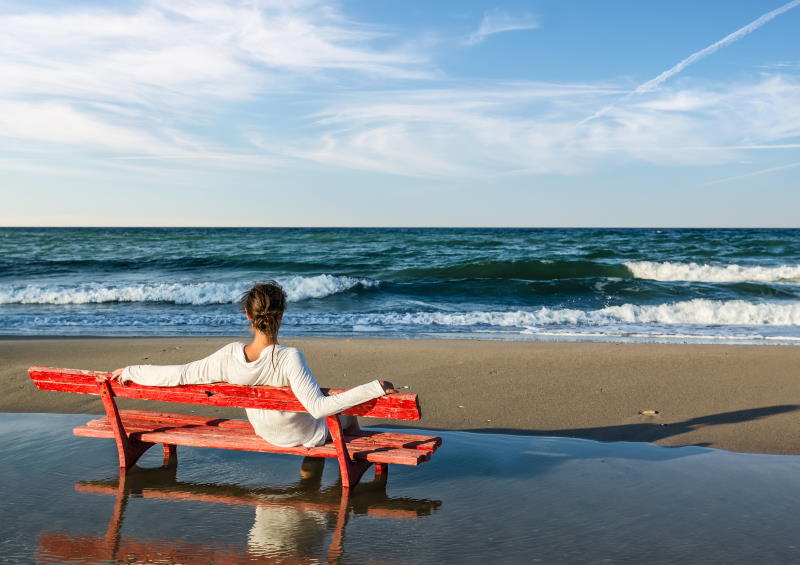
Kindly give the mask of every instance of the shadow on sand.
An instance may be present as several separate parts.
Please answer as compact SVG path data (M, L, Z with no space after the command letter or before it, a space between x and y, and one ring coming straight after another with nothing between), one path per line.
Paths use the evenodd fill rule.
M800 405L788 404L726 412L698 417L678 422L664 423L656 421L607 426L579 428L522 430L506 428L479 428L463 430L478 433L486 433L580 438L606 442L624 441L629 442L653 442L693 431L703 427L752 421L799 410ZM693 443L692 446L707 447L710 443Z

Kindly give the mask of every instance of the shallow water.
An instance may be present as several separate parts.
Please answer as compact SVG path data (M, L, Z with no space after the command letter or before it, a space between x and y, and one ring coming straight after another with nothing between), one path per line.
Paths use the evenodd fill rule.
M418 468L391 466L388 485L363 484L349 501L341 502L337 467L329 460L321 476L299 480L300 457L180 447L178 468L159 469L161 456L153 450L140 461L145 470L134 470L120 486L113 441L72 437L70 428L89 419L83 415L0 414L0 481L4 498L0 506L0 561L7 563L522 563L797 563L800 559L798 496L800 492L800 457L739 454L694 447L665 448L647 444L603 443L574 439L443 432L444 445L431 461Z

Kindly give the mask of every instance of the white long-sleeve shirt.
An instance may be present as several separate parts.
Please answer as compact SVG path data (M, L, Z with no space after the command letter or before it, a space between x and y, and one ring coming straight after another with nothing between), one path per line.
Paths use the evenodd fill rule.
M278 345L266 347L255 361L248 362L244 353L245 343L235 342L225 346L208 357L183 365L137 365L125 367L121 377L122 382L131 380L139 384L153 386L171 386L220 382L242 385L288 386L309 413L245 408L248 417L256 433L272 444L285 447L300 445L310 447L325 444L328 435L324 417L384 395L383 387L377 380L358 386L336 395L324 396L301 351L295 348Z

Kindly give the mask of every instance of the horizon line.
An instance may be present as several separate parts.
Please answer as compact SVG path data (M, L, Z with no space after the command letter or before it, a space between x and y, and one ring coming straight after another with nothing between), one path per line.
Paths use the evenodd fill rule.
M0 229L443 229L612 229L766 229L800 229L800 226L779 226L735 225L712 226L690 225L641 225L637 226L611 225L527 226L460 225L454 226L421 226L407 225L386 226L356 225L351 226L331 225L254 225L250 226L232 225L0 225Z

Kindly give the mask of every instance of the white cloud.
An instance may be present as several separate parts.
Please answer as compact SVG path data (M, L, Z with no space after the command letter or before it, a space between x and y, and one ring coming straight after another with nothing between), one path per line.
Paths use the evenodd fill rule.
M375 48L374 39L386 37L378 30L346 19L334 5L323 0L271 1L255 3L167 0L150 0L131 10L113 9L113 5L67 4L47 14L24 8L14 13L0 13L0 128L0 138L32 140L68 146L90 147L110 153L129 152L144 155L186 156L213 153L198 127L214 120L222 104L259 99L266 94L291 92L310 80L317 81L335 69L337 80L346 80L348 76L389 79L426 76L425 60L405 48Z
M795 62L789 61L779 61L781 62L768 63L755 66L758 68L766 69L772 71L778 70L779 71L786 71L800 68L800 61Z
M713 106L716 102L718 97L715 93L697 90L693 91L680 91L667 93L663 96L639 103L639 107L659 111L686 112L696 111Z
M637 98L618 98L631 90L615 84L475 81L467 84L435 74L435 80L407 80L431 76L428 59L404 42L399 48L384 29L351 21L333 4L320 0L248 3L177 0L152 0L128 11L69 5L58 13L0 13L0 141L5 156L0 167L27 167L26 157L84 152L92 158L123 170L218 168L270 168L315 163L328 169L336 167L437 179L459 179L514 174L577 174L627 162L682 165L736 162L748 151L791 146L800 135L800 81L787 75L767 74L744 82L699 85L688 81L676 88L642 89ZM538 26L534 17L487 13L472 39L477 43L494 33ZM604 120L578 121L603 106ZM285 116L298 128L274 126ZM375 83L387 89L375 92Z
M306 139L289 150L294 156L332 165L437 179L487 177L505 174L578 174L604 168L610 163L643 162L660 165L704 165L737 162L749 147L761 149L788 145L779 143L800 136L800 80L777 75L749 83L707 85L703 88L682 88L649 93L636 102L612 108L605 119L579 125L575 118L620 92L619 87L531 83L497 84L495 89L453 89L372 93L363 97L341 99L313 117L320 132L315 149L308 150L313 140Z
M469 45L475 45L482 42L491 35L504 32L535 29L539 27L539 18L531 14L511 15L502 11L496 10L485 14L477 30L470 35L466 42Z
M65 144L75 147L88 147L119 151L149 153L155 153L174 150L171 146L148 134L133 128L110 124L99 120L68 105L52 102L32 103L0 100L0 136L23 140Z

